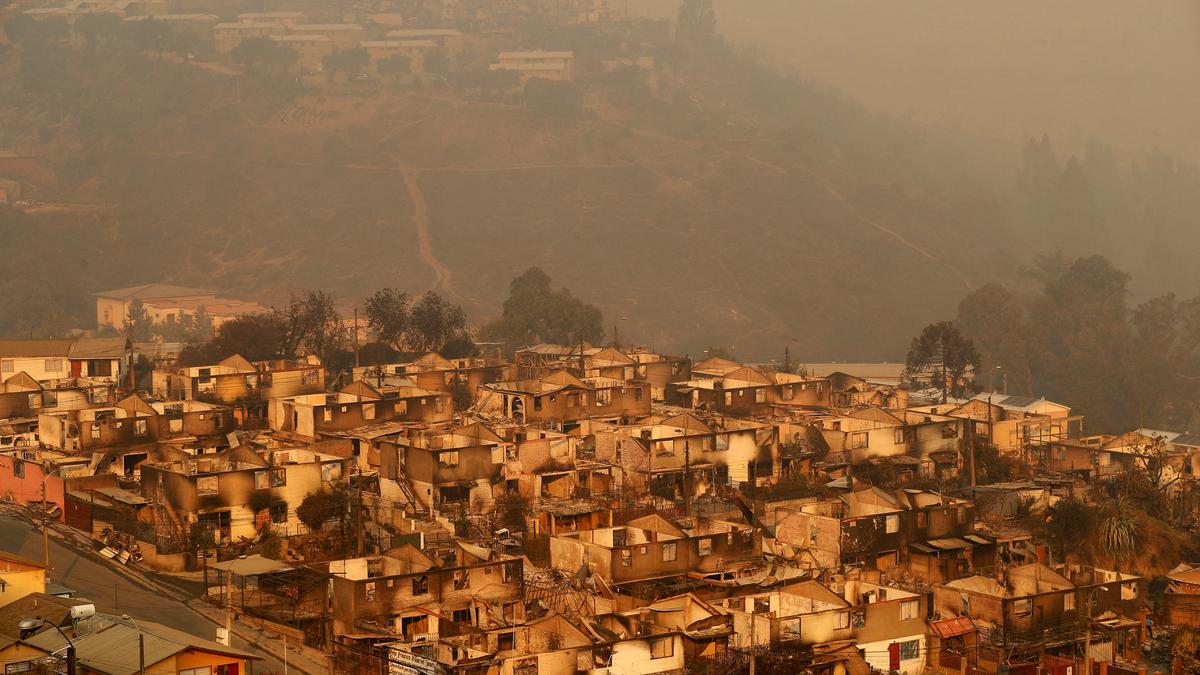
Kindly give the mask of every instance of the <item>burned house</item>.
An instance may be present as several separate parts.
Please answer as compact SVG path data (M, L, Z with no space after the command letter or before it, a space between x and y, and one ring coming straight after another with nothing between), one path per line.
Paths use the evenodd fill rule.
M666 402L677 406L715 411L723 415L747 417L760 417L775 414L779 410L829 407L829 382L821 379L811 379L787 373L765 372L744 365L728 371L725 367L718 368L710 361L703 362L713 369L711 373L701 370L701 363L694 367L692 380L667 385Z
M667 500L718 492L720 486L753 481L775 475L776 428L767 425L729 418L719 418L710 422L688 413L662 418L652 418L645 423L622 427L598 428L594 433L597 459L620 468L622 484L636 490L646 490Z
M482 386L477 407L481 412L499 414L517 422L535 424L542 423L556 425L564 429L576 427L580 421L589 419L632 420L648 416L651 411L651 400L648 382L628 381L600 377L581 379L564 370L555 372L539 379L494 383Z
M152 377L152 391L156 396L169 400L201 401L229 406L233 409L240 425L244 428L259 428L267 425L267 400L323 392L325 387L324 367L319 363L307 361L283 360L251 362L239 355L234 355L216 364L175 368L171 370L154 370Z
M405 651L436 660L438 645L449 641L463 650L469 649L490 654L515 651L518 631L525 621L523 597L523 560L463 544L459 546L455 560L436 560L407 545L374 556L329 562L319 567L332 576L332 626L334 634L366 645L400 642Z
M921 595L859 579L844 579L832 587L813 580L794 582L777 590L740 595L712 602L732 612L740 646L747 647L753 645L776 648L821 648L850 640L872 670L891 671L914 675L923 671L927 654L925 624L927 612L925 599Z
M451 395L444 392L433 392L414 387L404 387L385 392L363 382L356 382L344 388L341 392L310 394L271 399L269 403L269 425L272 430L288 432L311 438L325 434L353 429L375 422L399 421L432 423L449 421L453 410Z
M271 443L257 452L244 445L216 455L147 462L141 466L141 492L155 507L155 518L159 536L183 541L198 531L214 544L253 538L261 531L269 530L284 537L308 531L296 512L305 496L347 484L349 477L348 459L323 454L301 446L289 447Z
M394 439L381 441L379 445L380 475L398 483L420 511L452 515L470 511L474 503L489 511L500 482L508 443L479 423L447 431L414 429Z
M411 381L415 386L426 390L452 393L460 391L474 399L480 386L503 380L509 376L511 365L503 361L479 357L447 359L435 353L430 353L410 362L354 367L353 379L365 381L377 387L381 387L390 382L400 379Z
M980 672L994 673L1051 666L1055 658L1073 660L1086 639L1092 649L1086 658L1109 663L1141 643L1140 613L1145 603L1145 580L1133 575L1079 565L1064 565L1052 568L1040 563L1029 563L933 585L933 610L940 618L969 617L977 629L977 668Z
M692 573L728 572L737 568L736 563L761 562L762 545L760 532L751 527L733 522L699 519L692 530L685 530L655 514L629 521L622 526L563 533L550 538L551 565L556 569L573 574L583 568L614 585L686 575Z

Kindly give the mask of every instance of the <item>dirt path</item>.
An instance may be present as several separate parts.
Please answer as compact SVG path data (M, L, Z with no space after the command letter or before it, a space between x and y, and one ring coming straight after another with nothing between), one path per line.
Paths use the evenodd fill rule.
M461 296L454 290L452 283L452 273L435 255L429 229L428 214L428 206L415 174L413 170L404 170L403 173L408 193L413 205L413 219L417 229L419 252L422 259L433 271L435 275L434 287L438 288L457 299L462 300Z

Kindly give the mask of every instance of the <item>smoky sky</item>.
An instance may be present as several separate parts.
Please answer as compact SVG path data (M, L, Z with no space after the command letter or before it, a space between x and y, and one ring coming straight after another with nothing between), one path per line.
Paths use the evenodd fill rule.
M1058 147L1073 153L1089 139L1102 140L1129 157L1140 157L1152 146L1191 160L1200 160L1200 0L1005 0L997 3L972 0L715 0L720 28L732 40L755 47L779 64L794 68L814 81L837 88L868 107L897 116L947 125L992 140L1016 143L1026 136L1048 133Z

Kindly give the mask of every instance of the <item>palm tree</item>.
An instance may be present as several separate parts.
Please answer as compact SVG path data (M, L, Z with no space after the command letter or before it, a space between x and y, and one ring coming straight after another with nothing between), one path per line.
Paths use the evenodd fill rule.
M1122 558L1132 553L1138 543L1140 524L1136 516L1124 498L1118 497L1111 512L1107 516L1101 524L1101 543L1105 551L1115 558Z

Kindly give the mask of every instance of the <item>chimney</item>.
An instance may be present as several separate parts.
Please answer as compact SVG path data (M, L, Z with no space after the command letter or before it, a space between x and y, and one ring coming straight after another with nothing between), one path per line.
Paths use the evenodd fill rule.
M1036 554L1036 562L1043 565L1047 564L1047 550L1046 545L1042 544L1037 545L1035 550Z

